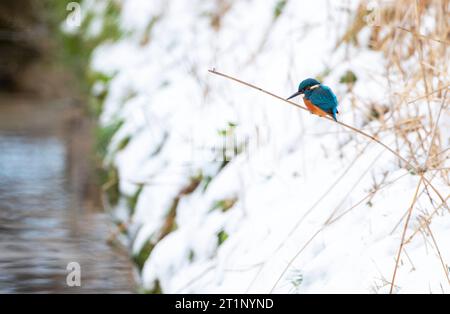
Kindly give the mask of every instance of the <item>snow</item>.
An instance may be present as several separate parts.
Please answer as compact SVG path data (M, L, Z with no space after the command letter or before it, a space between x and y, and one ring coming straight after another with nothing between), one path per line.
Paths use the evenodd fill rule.
M236 1L223 18L218 32L212 28L207 14L216 11L216 1L158 1L128 0L122 2L120 26L132 34L116 42L99 46L93 54L91 66L94 70L113 76L100 121L104 126L121 118L125 123L111 141L109 156L119 171L121 193L131 195L137 188L137 182L147 182L140 195L131 222L138 234L130 240L133 254L137 253L148 239L157 239L173 201L199 172L204 176L200 185L191 193L181 196L176 209L176 228L155 245L141 273L144 288L153 289L156 279L166 293L218 292L375 293L388 293L404 222L401 218L410 206L419 178L398 167L398 162L392 154L379 145L327 121L256 91L209 73L212 67L258 85L282 96L289 96L303 78L316 76L328 68L332 71L323 82L335 91L340 102L340 120L373 133L380 127L375 121L365 126L367 112L361 109L371 103L389 104L391 100L384 71L385 63L382 54L361 48L335 48L335 44L350 18L340 4L329 1L289 2L283 14L274 22L273 9L277 1ZM396 281L396 292L449 293L450 287L430 236L419 233L405 246ZM450 223L447 211L439 210L430 224L444 261L450 260ZM224 140L220 130L228 130L228 141L247 146L222 169L218 147ZM417 229L419 216L433 211L427 193L420 193L406 237ZM339 77L349 68L359 77L353 91L358 107L347 95L347 87L339 82ZM443 178L435 177L432 182L445 198L450 192ZM141 39L154 16L161 16L151 31L151 39L144 45ZM234 198L238 201L228 210L212 209L217 202ZM119 153L113 149L125 136L132 136L129 144ZM392 135L382 134L382 141L392 148L396 140ZM375 184L380 184L379 192L365 200ZM229 237L218 245L218 234L223 230ZM300 273L303 281L296 287L293 282ZM435 118L440 104L433 104ZM213 177L205 189L205 180L208 176ZM349 6L354 9L358 2L350 1ZM448 120L448 111L439 121ZM411 99L423 95L419 90ZM434 201L440 199L430 191Z

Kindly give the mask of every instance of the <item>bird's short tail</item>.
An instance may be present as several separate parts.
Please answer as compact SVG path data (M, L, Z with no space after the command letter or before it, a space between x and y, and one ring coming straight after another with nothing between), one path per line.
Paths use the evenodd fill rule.
M338 113L337 109L334 109L332 112L332 116L335 121L337 122L336 112L337 113Z

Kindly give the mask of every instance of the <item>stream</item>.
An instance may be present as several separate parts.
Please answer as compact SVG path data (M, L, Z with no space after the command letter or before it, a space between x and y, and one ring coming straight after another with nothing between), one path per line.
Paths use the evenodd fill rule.
M89 170L89 151L92 139L78 109L74 105L61 100L56 100L52 103L39 101L29 97L2 95L0 99L0 293L133 293L137 289L133 277L133 267L125 249L117 245L113 246L107 243L114 229L110 218L94 200L89 199L89 195L95 195L98 191L89 191L86 175ZM77 262L80 266L80 286L68 286L66 279L70 271L66 269L69 262Z

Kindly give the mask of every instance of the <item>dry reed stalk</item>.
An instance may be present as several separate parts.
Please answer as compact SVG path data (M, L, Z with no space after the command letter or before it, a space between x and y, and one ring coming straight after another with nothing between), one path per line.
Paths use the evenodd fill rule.
M388 293L392 294L395 283L396 275L401 254L403 248L405 243L404 243L408 226L410 221L413 209L417 200L418 193L420 185L422 184L425 179L425 173L421 171L420 179L417 185L415 193L413 197L413 200L409 208L407 217L405 223L396 259L391 283L390 292ZM434 124L433 132L430 145L423 167L423 169L426 169L435 137L437 132L438 123L446 100L447 92L444 95L436 120ZM427 182L430 186L431 186L431 182Z
M440 261L443 268L444 272L446 276L447 281L450 285L449 270L447 265L444 261L441 254L435 238L432 232L428 222L425 222L425 224L429 233L431 237L435 247Z
M396 277L398 266L400 259L401 253L404 245L404 241L409 223L412 213L412 211L417 200L417 196L418 194L419 188L423 181L424 176L421 176L417 185L416 188L410 207L409 207L407 216L405 224L403 230L400 244L396 258L395 263L395 265L391 282L391 285L389 293L392 294Z

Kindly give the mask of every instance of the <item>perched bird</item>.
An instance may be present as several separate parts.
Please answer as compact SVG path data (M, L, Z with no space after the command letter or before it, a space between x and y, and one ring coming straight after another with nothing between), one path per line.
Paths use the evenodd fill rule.
M335 95L330 88L322 84L318 81L311 78L309 78L304 80L299 84L298 91L288 98L287 100L291 99L299 95L304 94L303 100L307 108L313 113L323 117L323 116L330 115L337 122L336 114L339 113L337 109L338 103L337 99Z

